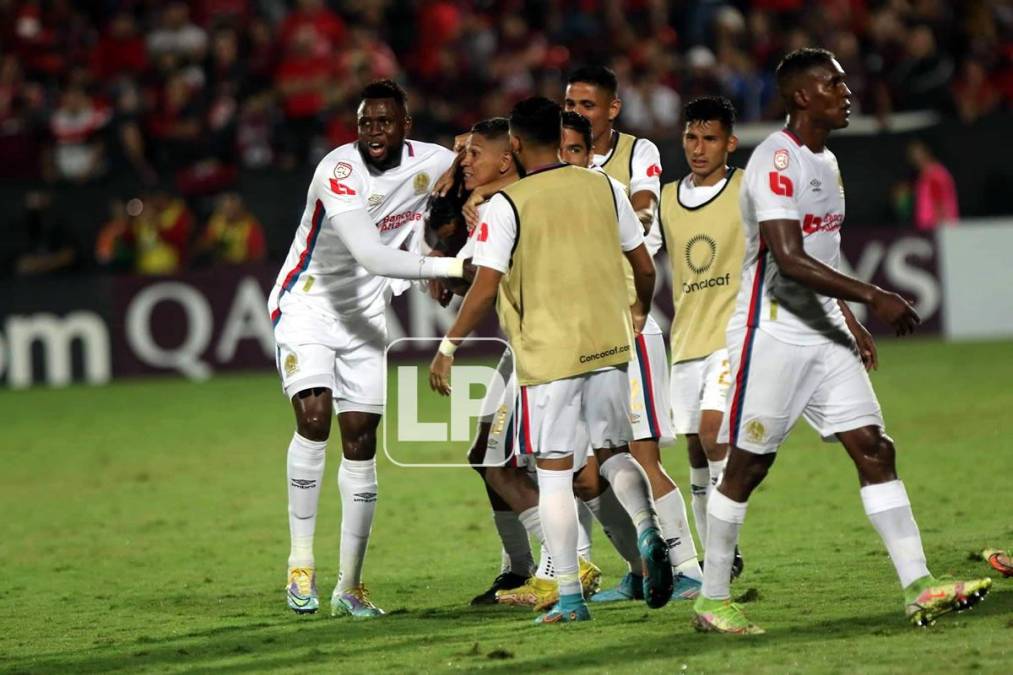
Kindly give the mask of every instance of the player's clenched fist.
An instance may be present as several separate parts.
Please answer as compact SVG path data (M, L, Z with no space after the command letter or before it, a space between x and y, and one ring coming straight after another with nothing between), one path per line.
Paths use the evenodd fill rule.
M913 307L899 295L895 293L879 289L873 296L869 306L873 313L881 320L893 326L898 336L910 334L921 321L920 317Z

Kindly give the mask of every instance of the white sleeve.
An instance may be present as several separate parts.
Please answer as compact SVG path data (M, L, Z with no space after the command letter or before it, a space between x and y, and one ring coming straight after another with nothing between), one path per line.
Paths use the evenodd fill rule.
M633 149L631 168L631 178L629 188L630 195L646 190L651 192L656 198L660 198L660 182L662 170L659 150L653 142L643 138L638 138Z
M772 139L759 145L749 160L744 176L744 188L752 205L757 222L782 219L793 220L800 220L797 202L797 196L802 186L801 163L797 151L787 145L793 141L785 137L784 142Z
M458 252L456 257L464 259L473 257L475 250L475 239L480 228L476 227L469 232L469 237ZM478 216L480 223L485 217L488 206L488 202L484 202L478 205Z
M660 222L656 215L652 222L651 228L644 238L644 242L652 258L656 255L663 245L663 239L661 231Z
M496 194L487 203L483 218L473 232L471 237L474 241L474 253L472 261L475 266L489 267L505 274L508 270L517 236L517 225L513 208L504 195Z
M352 210L367 210L365 177L361 168L353 166L351 162L324 158L317 167L313 179L313 191L322 203L326 214L332 216Z
M609 178L610 183L616 203L618 220L619 235L621 247L624 252L632 250L644 243L643 228L622 185L613 179Z
M448 277L462 277L463 262L456 258L422 256L418 254L391 248L383 244L375 225L365 209L357 209L330 216L329 222L355 260L371 274L390 278L415 280Z

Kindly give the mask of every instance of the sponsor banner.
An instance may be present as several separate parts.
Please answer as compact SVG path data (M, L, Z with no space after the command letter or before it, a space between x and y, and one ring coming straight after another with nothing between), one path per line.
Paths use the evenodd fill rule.
M174 277L90 277L0 282L0 383L13 389L39 385L62 386L72 382L103 383L117 377L170 373L200 380L222 371L275 368L273 334L265 303L278 270L274 263L198 271ZM940 331L943 302L935 238L918 233L844 228L843 271L895 291L912 300L923 319L922 335ZM454 320L459 299L443 309L415 286L394 299L387 316L389 343L405 337L441 337ZM653 315L667 334L672 311L670 267L663 253L657 258L658 280ZM431 359L432 351L425 343L401 340L389 352L390 359ZM495 314L489 316L475 335L492 338L500 335ZM889 328L869 319L872 332L889 333ZM854 312L863 321L868 319L864 306L855 305Z
M961 221L957 226L940 229L937 234L942 254L941 269L943 274L945 303L944 330L948 340L1010 338L1013 334L1013 269L1008 260L1013 247L1013 217Z

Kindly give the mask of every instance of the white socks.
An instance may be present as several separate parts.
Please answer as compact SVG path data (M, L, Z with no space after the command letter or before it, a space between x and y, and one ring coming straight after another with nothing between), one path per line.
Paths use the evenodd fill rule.
M376 505L378 488L377 483L375 459L360 461L343 458L338 473L338 483L342 505L342 514L338 590L344 591L361 585L361 573Z
M708 495L716 488L720 480L728 461L728 455L724 459L717 461L712 461L708 460L708 466L709 481Z
M568 469L560 471L538 468L537 473L539 492L539 514L546 541L551 552L560 596L581 594L577 555L578 524L577 513L572 490L572 470Z
M493 517L496 529L500 537L503 546L505 565L504 570L526 578L530 575L533 563L531 550L527 531L519 516L512 511L493 511Z
M669 555L672 566L677 572L698 581L702 581L702 575L697 558L697 551L688 525L686 509L680 490L676 488L654 502L657 512L662 534L669 548Z
M649 482L642 468L627 451L612 456L600 465L600 473L610 483L617 498L631 518L639 536L648 528L660 529L654 508Z
M521 513L518 517L528 535L540 543L540 557L535 576L544 579L552 579L555 575L554 569L539 515L539 506L533 506Z
M707 520L707 498L711 489L709 468L704 467L700 468L690 467L691 506L698 535L701 546L706 550Z
M724 600L730 597L730 579L735 547L737 543L739 531L746 515L747 504L733 501L715 489L708 501L708 510L707 539L705 551L705 562L703 572L703 583L701 594L708 599Z
M324 471L327 441L311 441L295 433L288 448L287 460L288 508L291 543L288 567L314 567L313 542L319 498Z
M631 570L638 575L642 574L642 563L637 544L637 533L627 512L619 502L610 486L600 495L585 502L588 508L601 525L605 534L616 550L628 564Z
M919 532L904 485L899 479L889 482L870 485L861 488L860 493L865 511L874 527L882 538L899 577L902 588L906 588L912 582L929 574Z
M578 555L587 561L591 561L592 542L591 537L594 517L590 510L584 502L575 498L578 515Z

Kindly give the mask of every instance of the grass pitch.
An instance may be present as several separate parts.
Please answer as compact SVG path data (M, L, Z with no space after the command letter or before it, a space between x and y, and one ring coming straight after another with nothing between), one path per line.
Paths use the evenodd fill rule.
M840 447L820 443L808 427L799 425L752 503L741 541L748 567L732 593L749 595L748 615L769 633L745 640L693 633L688 602L652 612L640 603L593 608L593 623L536 628L531 612L505 607L469 608L466 602L487 585L499 568L498 546L479 478L466 469L403 469L380 460L380 500L365 573L375 599L391 616L370 622L294 615L285 609L282 589L288 545L284 471L293 418L273 375L220 377L203 385L175 380L138 381L105 387L0 393L4 424L0 437L0 671L174 671L179 670L356 672L474 670L513 672L568 668L581 671L786 672L1008 672L1013 635L1013 580L996 579L992 595L970 613L943 618L934 628L917 630L905 623L895 572L861 509L855 472ZM912 340L881 345L882 370L873 376L934 573L983 576L991 571L968 552L1013 544L1008 495L1013 466L1013 343L954 345ZM332 439L318 525L317 556L323 611L336 576L339 512L336 439ZM599 530L593 551L608 584L617 581L622 566ZM681 443L665 453L671 475L685 484L685 452Z

